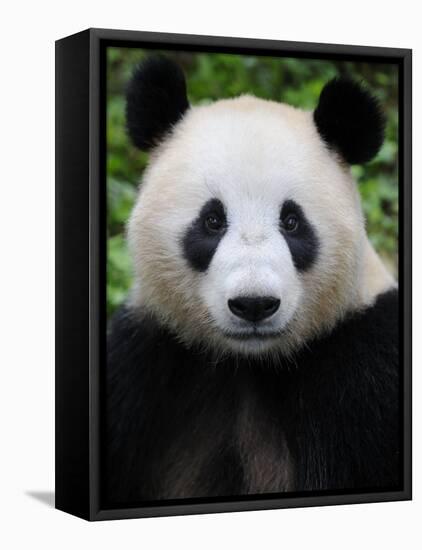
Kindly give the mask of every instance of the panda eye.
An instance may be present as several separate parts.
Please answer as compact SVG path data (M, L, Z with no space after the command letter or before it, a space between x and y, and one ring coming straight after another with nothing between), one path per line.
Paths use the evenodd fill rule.
M206 230L211 234L213 234L220 233L225 227L224 220L217 214L213 212L207 215L204 222Z
M282 224L283 229L291 233L297 231L297 230L299 226L299 221L298 217L294 214L289 214L283 219Z

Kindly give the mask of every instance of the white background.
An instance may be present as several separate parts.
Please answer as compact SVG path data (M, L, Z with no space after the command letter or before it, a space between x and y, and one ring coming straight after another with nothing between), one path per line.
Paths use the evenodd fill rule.
M2 3L0 44L0 318L1 322L0 367L0 546L5 549L24 548L185 548L343 548L421 548L422 496L420 463L421 459L420 348L418 335L421 301L419 240L422 236L422 224L418 209L421 205L420 124L422 88L421 77L421 24L417 1L317 0L307 3L297 0L286 2L261 0L236 2L227 0L165 1L88 0L15 2ZM414 201L415 207L414 308L415 339L414 368L414 502L407 502L199 516L106 522L91 524L57 511L47 505L54 487L54 216L54 40L88 27L97 27L401 47L414 48Z

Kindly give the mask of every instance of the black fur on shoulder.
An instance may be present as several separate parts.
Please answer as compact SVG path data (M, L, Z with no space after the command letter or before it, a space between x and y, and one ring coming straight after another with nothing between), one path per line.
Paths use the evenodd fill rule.
M346 319L330 335L312 342L295 357L294 363L269 366L253 360L224 360L216 364L211 357L193 349L188 350L150 316L139 317L131 309L122 309L113 319L109 330L105 413L103 481L107 506L128 505L162 499L235 496L248 494L335 490L395 490L401 486L400 389L398 339L398 300L396 290L380 296L373 306Z
M135 146L146 151L157 145L160 141L180 119L189 107L187 96L185 78L183 72L179 66L168 58L156 55L148 58L140 64L134 72L127 89L126 118L128 132Z
M351 79L342 77L333 79L325 85L321 93L318 105L314 113L314 120L319 133L325 142L339 152L345 161L350 164L357 164L364 163L372 159L378 152L382 145L384 139L385 117L377 99L365 88Z

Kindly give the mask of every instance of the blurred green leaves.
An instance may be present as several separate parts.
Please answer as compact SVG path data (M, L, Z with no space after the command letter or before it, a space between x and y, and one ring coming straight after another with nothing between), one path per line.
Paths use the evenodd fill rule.
M368 85L378 97L386 112L387 118L386 139L381 151L373 161L364 166L353 167L353 173L359 184L368 231L371 241L393 273L397 273L398 217L397 144L398 126L398 71L395 65L365 63L233 55L216 53L202 54L169 51L161 53L176 60L182 67L187 77L189 101L193 104L204 104L221 98L234 97L245 93L290 104L305 109L313 109L316 105L321 90L325 83L336 75L348 75ZM148 155L135 149L128 140L125 125L125 88L133 70L147 52L134 48L107 48L107 212L108 249L107 268L107 308L109 315L123 302L132 283L132 268L125 239L125 227L137 193L137 188L148 160Z
M108 176L107 185L107 204L108 208L107 217L108 234L107 245L107 311L110 315L124 300L131 283L131 276L132 272L131 263L125 240L125 227L135 200L136 194L136 187L124 181L120 181Z

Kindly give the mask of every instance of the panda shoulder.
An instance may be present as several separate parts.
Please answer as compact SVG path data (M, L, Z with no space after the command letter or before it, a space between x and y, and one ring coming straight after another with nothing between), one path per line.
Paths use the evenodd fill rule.
M141 377L143 386L146 379L152 380L158 363L171 365L174 358L178 353L179 344L158 322L153 315L144 313L127 306L122 306L112 317L109 323L107 333L107 377L111 384L111 389L122 385L127 386L139 382L138 378Z
M324 342L326 350L334 357L343 357L347 364L353 363L361 372L367 368L373 373L378 369L391 371L396 370L398 363L398 345L399 337L398 333L399 301L398 291L395 287L378 295L372 304L350 315L336 327L332 334Z
M140 354L145 353L156 337L157 331L156 323L152 317L140 314L131 308L124 305L119 308L112 316L108 326L107 339L108 363L114 363L116 359L122 360L122 357L128 356L134 359Z
M356 334L370 346L378 343L386 347L397 347L398 335L399 301L398 288L394 287L377 295L373 303L361 312L351 318L351 324Z

